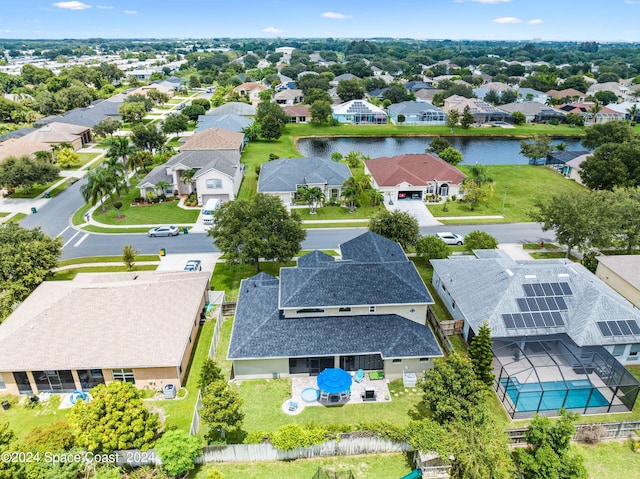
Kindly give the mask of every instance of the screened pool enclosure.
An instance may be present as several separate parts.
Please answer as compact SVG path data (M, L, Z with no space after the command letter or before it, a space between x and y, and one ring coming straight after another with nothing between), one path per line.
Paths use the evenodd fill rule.
M512 419L530 418L536 413L546 416L556 416L561 408L582 414L612 413L627 412L632 409L640 388L640 383L602 346L579 347L565 334L558 335L494 339L493 347L495 380L494 387L502 404Z

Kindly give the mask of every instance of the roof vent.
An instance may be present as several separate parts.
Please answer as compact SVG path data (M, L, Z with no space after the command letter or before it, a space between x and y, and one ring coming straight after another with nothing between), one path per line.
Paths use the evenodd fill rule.
M566 273L559 273L558 276L560 278L569 278L570 276L570 274Z
M514 276L514 273L509 269L507 269L505 270L507 274L511 277L512 276Z
M525 275L524 277L527 279L537 279L537 276L535 275Z

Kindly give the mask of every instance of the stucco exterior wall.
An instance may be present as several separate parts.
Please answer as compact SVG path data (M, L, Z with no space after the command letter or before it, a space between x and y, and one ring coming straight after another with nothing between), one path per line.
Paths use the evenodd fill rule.
M277 358L275 359L239 360L233 361L234 375L239 378L246 379L253 379L272 378L274 372L283 377L288 376L289 368L289 362L287 358Z
M640 291L602 263L599 263L596 270L596 276L599 278L629 301L636 307L640 308Z
M412 304L408 305L383 305L351 306L349 310L340 311L340 307L331 307L319 308L325 311L320 313L314 312L305 313L299 312L303 309L283 309L284 318L324 317L344 316L381 315L386 315L395 314L420 324L425 324L425 320L427 312L427 304ZM375 308L375 312L370 310L371 306Z
M384 370L386 378L395 379L402 378L403 372L409 372L416 373L420 379L423 375L423 371L433 368L433 358L428 358L428 360L420 361L421 358L404 358L399 361L401 362L396 362L392 359L386 359L384 362Z

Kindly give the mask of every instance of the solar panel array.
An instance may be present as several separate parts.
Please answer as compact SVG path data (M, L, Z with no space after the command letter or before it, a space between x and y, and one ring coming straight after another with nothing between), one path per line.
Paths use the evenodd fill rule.
M522 285L526 298L516 298L516 302L520 311L519 313L503 314L502 318L507 329L532 328L549 328L565 326L565 322L561 313L569 310L564 296L570 296L574 294L567 282L555 282L553 283L528 283Z
M373 113L373 111L365 104L361 102L355 102L351 104L347 110L348 113Z
M603 336L608 337L620 336L635 335L640 335L640 328L635 320L617 320L615 321L602 321L596 323L600 330Z

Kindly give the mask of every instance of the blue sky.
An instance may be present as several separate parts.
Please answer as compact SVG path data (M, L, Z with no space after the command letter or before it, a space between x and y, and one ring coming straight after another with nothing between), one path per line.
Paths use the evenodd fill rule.
M560 40L593 41L640 41L640 0L378 0L239 0L81 0L66 1L44 0L4 0L0 14L0 38L151 38L177 38L252 37L256 38L331 37L337 38L402 37L431 39Z

